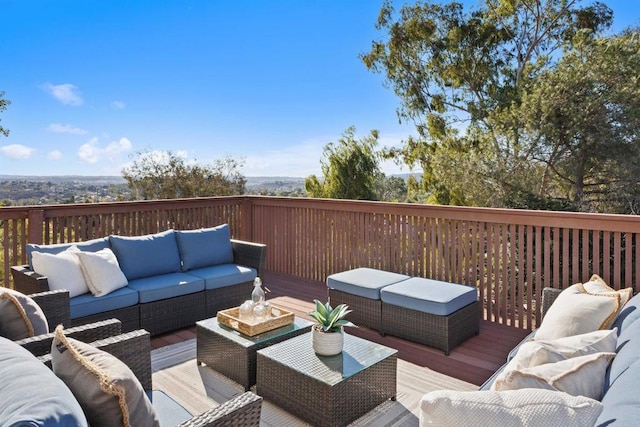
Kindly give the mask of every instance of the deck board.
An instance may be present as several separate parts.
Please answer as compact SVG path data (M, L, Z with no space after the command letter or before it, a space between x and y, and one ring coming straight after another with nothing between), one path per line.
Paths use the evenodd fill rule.
M397 349L399 358L419 366L428 368L454 378L474 384L480 385L496 371L504 362L510 350L527 335L528 331L494 323L489 321L481 320L479 335L470 338L452 350L448 357L440 350L389 335L382 337L375 331L363 327L347 329L349 333ZM264 285L270 290L266 298L274 305L293 312L298 316L309 318L308 314L313 308L313 299L326 300L327 292L325 284L321 282L305 280L293 276L267 271L262 276ZM195 338L195 326L182 330L152 338L152 347L157 348L185 340Z

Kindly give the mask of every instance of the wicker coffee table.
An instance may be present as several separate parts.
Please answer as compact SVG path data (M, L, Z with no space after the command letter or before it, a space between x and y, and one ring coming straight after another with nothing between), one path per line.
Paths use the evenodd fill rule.
M197 346L197 364L204 364L243 386L247 390L256 383L256 351L268 346L310 331L312 322L296 317L293 323L252 337L243 335L239 332L224 325L219 324L216 318L208 319L196 322Z
M341 426L352 422L388 399L394 400L396 395L397 361L397 350L374 343L345 333L344 349L341 354L334 356L317 356L312 348L311 333L307 333L261 350L257 352L257 374L256 391L259 395L295 415L316 426Z

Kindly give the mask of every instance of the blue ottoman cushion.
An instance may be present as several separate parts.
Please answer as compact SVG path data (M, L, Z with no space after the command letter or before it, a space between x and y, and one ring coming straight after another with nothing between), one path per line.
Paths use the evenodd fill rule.
M36 358L28 351L10 340L0 337L0 405L0 426L28 426L32 427L43 426L49 427L64 426L88 426L87 420L79 404L70 390L47 366Z
M202 291L204 290L204 279L185 273L170 273L156 276L137 279L129 282L129 287L139 293L139 303L146 303L189 294Z
M415 277L383 288L380 292L382 301L385 303L423 312L442 316L446 316L457 311L466 306L477 301L477 290L473 287L428 279Z
M124 287L105 295L96 297L89 293L79 295L70 299L70 318L74 319L113 310L119 309L136 305L139 301L138 292L127 287Z
M326 283L328 287L350 294L374 300L381 300L380 290L385 287L409 279L411 276L369 268L358 268L355 269L333 274L327 277Z

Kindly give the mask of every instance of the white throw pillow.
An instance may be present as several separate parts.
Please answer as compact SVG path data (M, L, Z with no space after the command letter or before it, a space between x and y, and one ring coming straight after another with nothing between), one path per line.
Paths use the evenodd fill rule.
M96 252L77 252L76 254L80 261L80 265L88 286L94 296L102 296L121 288L129 284L119 265L114 253L111 249L106 248Z
M546 427L560 424L564 427L590 427L594 425L602 410L602 404L595 400L580 396L572 396L566 393L539 389L525 389L510 391L472 391L468 392L441 390L428 393L421 400L420 426L436 426L477 427L481 426Z
M589 293L582 284L574 284L561 292L549 309L535 335L536 340L546 340L581 334L607 328L612 322L621 307L621 293L617 292L599 293Z
M41 275L46 276L50 290L60 290L65 289L69 291L69 296L72 297L88 293L89 289L81 270L79 258L74 253L79 250L74 245L67 250L57 254L52 254L36 251L32 253L32 263L35 272Z
M513 359L509 362L498 376L490 388L495 391L496 382L500 380L504 380L511 371L518 370L535 366L556 362L574 357L587 355L602 352L615 352L617 341L617 328L612 330L600 330L588 333L561 338L554 340L539 340L527 342L521 345Z
M606 282L598 275L594 274L587 283L583 283L583 288L589 293L595 295L610 294L615 293L619 294L620 298L620 306L619 310L623 308L626 303L630 300L633 295L633 289L632 287L616 290L608 286Z
M579 356L553 363L549 363L520 370L510 371L504 379L497 379L495 383L495 390L498 391L534 388L563 391L575 396L584 396L598 400L602 399L606 370L610 361L615 357L615 353L602 352L584 356Z

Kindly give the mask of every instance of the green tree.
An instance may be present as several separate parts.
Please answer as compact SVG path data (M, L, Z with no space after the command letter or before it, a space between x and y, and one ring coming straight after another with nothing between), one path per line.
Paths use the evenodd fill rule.
M556 196L573 204L581 210L590 211L628 212L640 199L638 191L638 177L640 173L640 101L640 31L630 29L619 35L594 39L588 38L576 39L572 49L561 58L555 68L546 71L537 78L519 106L513 108L512 116L521 117L525 126L524 139L528 139L534 158L545 166L540 193Z
M165 199L239 195L244 194L246 179L239 170L243 163L231 157L216 160L212 165L203 165L195 163L187 163L184 158L170 151L160 152L147 150L136 153L136 157L130 166L123 168L122 174L127 182L132 194L132 199Z
M10 105L11 101L4 98L5 93L4 91L0 91L0 113L5 111L8 105ZM6 138L9 134L9 130L0 125L0 135L4 135Z
M389 3L383 4L376 27L386 34L386 39L373 42L371 50L361 57L368 70L386 74L386 84L391 86L402 102L398 111L399 119L414 122L419 137L408 139L404 148L386 151L385 156L398 159L412 167L417 164L424 170L423 189L434 201L461 204L502 205L508 193L519 187L529 190L543 170L532 161L531 147L524 145L521 136L523 125L510 117L511 108L520 104L523 95L539 75L554 66L562 50L570 48L576 34L588 34L593 37L600 31L609 27L612 21L612 11L600 2L580 9L577 0L485 0L485 5L466 14L461 3L438 4L427 1L403 6L397 14ZM504 122L507 118L511 119L507 127Z
M314 174L305 179L305 189L310 198L325 198L363 200L376 200L376 192L375 183L380 172L378 155L375 149L378 143L378 131L372 130L369 135L358 140L355 139L355 127L351 126L343 134L336 144L331 142L325 146L321 163L322 172L324 177L321 182Z
M375 182L376 196L377 200L395 202L403 202L407 201L408 194L407 185L403 178L396 176L386 176L381 173L378 176Z

